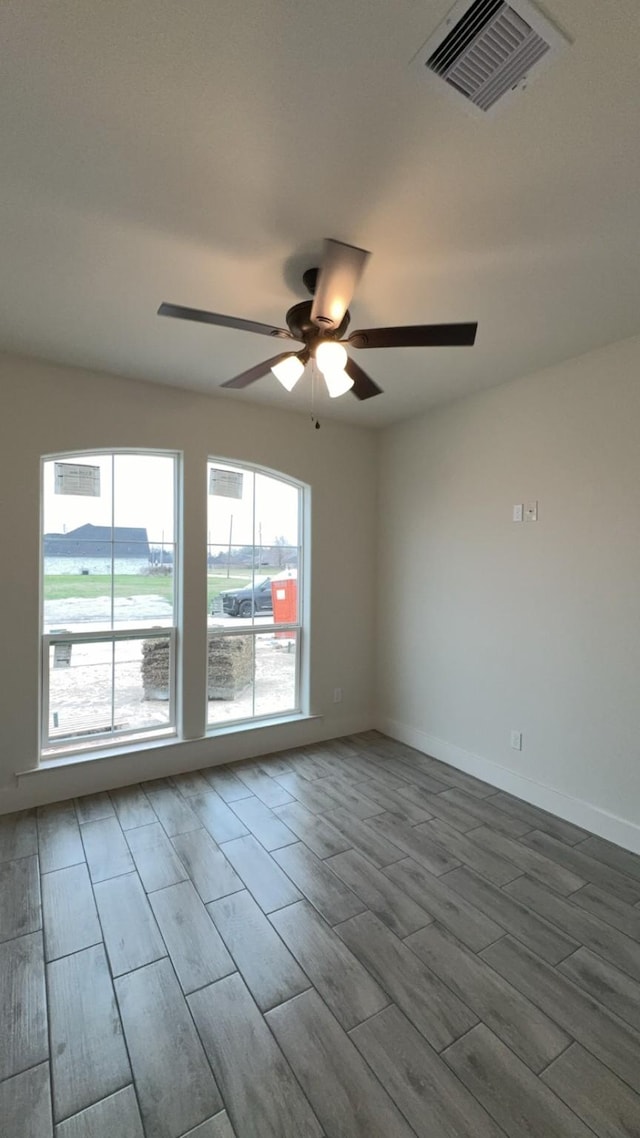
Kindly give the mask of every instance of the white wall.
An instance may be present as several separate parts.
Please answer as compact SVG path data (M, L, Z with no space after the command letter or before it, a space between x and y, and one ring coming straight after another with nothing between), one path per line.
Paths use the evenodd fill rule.
M306 416L0 355L0 534L0 608L3 636L0 664L0 812L175 771L330 737L376 725L392 734L640 852L640 443L640 338L439 409L426 417L382 432L377 503L374 488L380 435L327 421L314 432ZM205 486L201 471L209 453L264 464L311 484L313 497L311 708L321 719L188 742L15 777L37 763L39 462L41 453L120 446L179 449L186 455L186 621L194 657L204 656L205 565L199 553L204 537ZM513 503L539 499L539 522L515 525L510 519ZM196 686L187 683L188 717L195 723L201 713ZM525 733L522 754L508 747L511 728ZM373 700L375 640L378 644L378 696ZM376 639L374 590L377 575L380 598ZM331 701L336 685L344 689L344 703Z
M388 430L383 436L380 476L378 725L389 733L640 852L640 341L639 337L564 363L534 376L446 406L421 419ZM539 499L539 522L513 524L512 504ZM510 749L510 729L524 732L523 753Z
M371 432L326 420L317 432L306 415L278 411L244 402L205 396L10 356L0 356L1 417L0 422L0 605L2 636L0 699L0 812L180 770L278 749L371 727L372 711L375 601L374 597L376 436ZM206 567L204 555L206 495L205 465L208 454L258 463L295 477L312 487L311 712L322 718L305 722L237 733L61 767L15 778L37 764L39 640L38 613L40 456L47 453L112 447L176 449L184 453L185 493L185 709L192 736L204 716L201 704L202 677L196 662L205 659ZM343 687L343 703L333 704L333 689Z

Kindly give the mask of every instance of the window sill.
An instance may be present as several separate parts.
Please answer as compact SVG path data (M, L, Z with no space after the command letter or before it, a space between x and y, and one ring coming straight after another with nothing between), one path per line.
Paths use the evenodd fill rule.
M140 753L200 743L228 736L279 727L292 723L309 722L324 718L320 715L300 712L276 717L265 718L209 730L205 735L194 739L185 739L174 736L170 736L127 745L116 745L98 750L64 755L42 759L39 765L15 773L18 779L46 773L59 768L85 765L83 764Z
M207 729L206 738L218 738L243 732L247 732L303 721L309 721L324 718L320 715L309 714L302 712L292 712L279 716L275 716L236 722L228 725L214 726Z

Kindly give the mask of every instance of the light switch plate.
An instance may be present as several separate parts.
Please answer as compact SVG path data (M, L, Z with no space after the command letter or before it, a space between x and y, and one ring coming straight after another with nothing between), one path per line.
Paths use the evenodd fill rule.
M525 514L525 520L529 522L536 521L538 520L538 504L537 500L528 503L526 507Z
M513 507L513 522L523 522L523 504L515 504Z

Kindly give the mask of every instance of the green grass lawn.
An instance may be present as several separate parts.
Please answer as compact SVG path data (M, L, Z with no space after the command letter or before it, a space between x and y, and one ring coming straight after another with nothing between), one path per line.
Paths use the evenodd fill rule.
M107 575L83 575L77 573L64 575L44 575L44 597L47 601L73 598L86 599L109 596L111 587L111 577ZM116 574L113 579L116 596L130 597L154 594L171 601L173 593L173 580L171 576L137 574ZM251 579L251 570L232 569L232 575L227 578L224 572L217 574L209 573L207 579L207 599L209 608L212 599L221 592L245 586ZM263 567L257 577L282 572L277 568Z

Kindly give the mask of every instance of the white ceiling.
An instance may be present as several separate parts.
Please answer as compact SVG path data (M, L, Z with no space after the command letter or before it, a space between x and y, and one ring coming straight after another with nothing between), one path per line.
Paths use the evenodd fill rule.
M321 397L322 412L371 427L390 423L452 398L500 383L640 331L640 150L638 142L639 0L548 0L543 8L573 42L569 50L494 118L473 119L408 65L449 9L453 0L141 0L5 0L0 7L0 248L0 348L212 393L226 379L273 353L273 343L259 336L158 318L154 313L162 300L280 324L288 307L305 296L300 280L326 235L366 247L373 253L352 308L352 327L478 319L476 347L359 352L357 360L386 391L368 402ZM245 391L222 397L307 408L311 394L307 375L291 396L269 375Z

